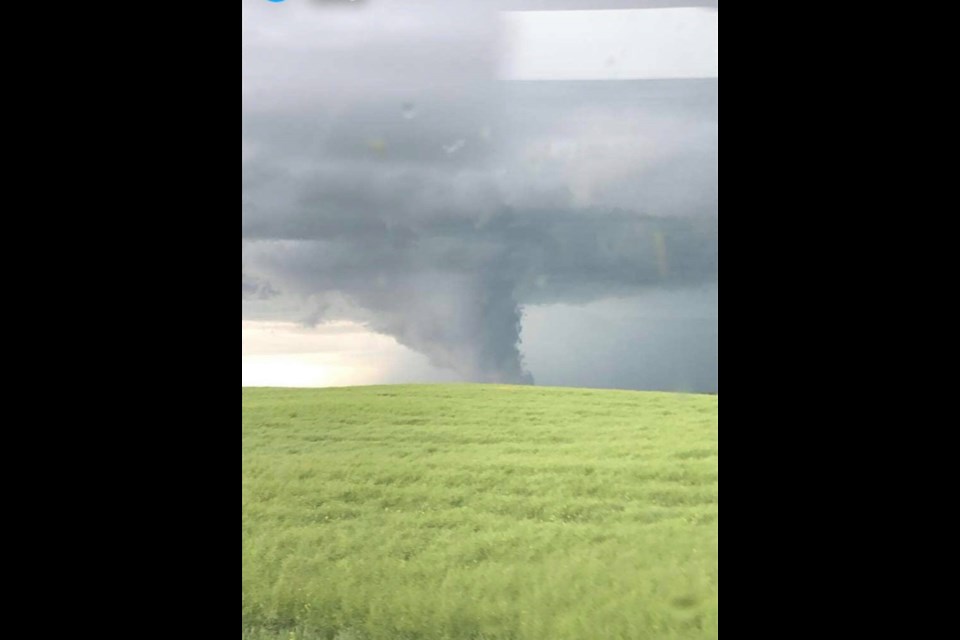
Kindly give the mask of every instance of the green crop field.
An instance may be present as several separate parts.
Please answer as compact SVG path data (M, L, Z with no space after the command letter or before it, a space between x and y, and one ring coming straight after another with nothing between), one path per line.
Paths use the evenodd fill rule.
M242 639L249 640L582 640L718 638L718 397L496 386L414 386L332 390L242 390Z

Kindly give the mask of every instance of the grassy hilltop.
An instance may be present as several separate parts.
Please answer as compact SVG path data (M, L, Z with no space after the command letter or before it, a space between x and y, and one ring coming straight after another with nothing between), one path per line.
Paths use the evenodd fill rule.
M630 640L718 638L718 397L493 386L428 386L324 390L242 390L242 636L244 640Z

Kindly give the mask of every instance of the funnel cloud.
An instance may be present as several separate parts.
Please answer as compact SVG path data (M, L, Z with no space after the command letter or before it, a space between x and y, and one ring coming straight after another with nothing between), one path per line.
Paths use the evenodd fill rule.
M294 321L310 325L352 320L389 337L466 381L564 384L718 391L718 80L515 82L501 77L512 47L495 4L462 0L371 0L349 10L324 8L326 3L274 3L242 0L242 320ZM590 370L577 370L567 355L587 349ZM590 337L604 327L606 339Z

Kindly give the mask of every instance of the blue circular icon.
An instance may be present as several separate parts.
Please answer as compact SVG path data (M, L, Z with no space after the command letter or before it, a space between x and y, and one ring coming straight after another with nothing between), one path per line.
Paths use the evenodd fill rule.
M268 0L269 2L276 3L281 3L285 1L286 0Z

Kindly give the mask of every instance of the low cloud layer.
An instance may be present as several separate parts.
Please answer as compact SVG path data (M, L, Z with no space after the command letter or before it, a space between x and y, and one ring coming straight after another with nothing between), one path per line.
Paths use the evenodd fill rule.
M383 0L331 11L289 6L286 14L262 0L243 1L242 124L242 293L244 316L317 323L340 320L357 321L428 357L430 362L474 381L531 382L520 343L524 309L532 305L581 305L657 291L698 291L718 286L718 81L516 83L497 78L506 51L497 12L484 3L431 0Z

